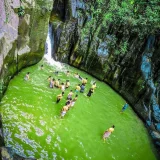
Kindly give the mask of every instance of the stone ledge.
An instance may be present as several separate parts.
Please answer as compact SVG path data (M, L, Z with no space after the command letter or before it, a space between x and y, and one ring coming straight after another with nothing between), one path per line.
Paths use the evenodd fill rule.
M0 147L0 158L3 160L37 160L34 158L25 158L18 155L14 153L12 149L8 147Z

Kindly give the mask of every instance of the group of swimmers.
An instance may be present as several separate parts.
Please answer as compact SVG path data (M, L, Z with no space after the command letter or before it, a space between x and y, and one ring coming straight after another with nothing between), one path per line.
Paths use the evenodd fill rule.
M85 87L87 83L88 79L89 78L83 78L77 73L75 73L74 76L76 78L80 80L81 80L82 84L80 85L79 83L75 88L75 92L76 94L74 98L72 99L73 94L74 94L72 90L68 93L67 100L65 104L62 108L60 117L63 118L69 110L69 109L73 107L78 98L78 94L79 92L84 93ZM60 85L60 79L55 80L54 77L52 80L51 76L48 77L49 87L51 88L55 88L53 87L60 88L62 92L62 93L58 95L57 96L56 104L57 102L58 104L64 95L65 88L66 89L70 87L70 81L68 80L67 79L65 83L62 82ZM104 142L111 134L114 130L115 126L114 125L108 129L104 132L103 137ZM88 97L90 97L94 91L96 87L96 82L94 82L89 90L87 94ZM128 107L129 106L127 102L126 102L122 108L120 112L123 113ZM30 78L30 72L27 72L27 73L24 78L25 80L29 80ZM70 74L70 72L68 70L66 73L66 76L69 76ZM56 71L54 73L55 75L59 75L57 74L60 72ZM43 65L41 65L41 70L43 70Z
M62 108L60 117L63 118L69 109L74 106L74 105L78 98L78 94L79 92L84 93L85 87L88 81L88 78L82 78L77 72L76 74L75 72L74 77L79 79L80 81L81 79L82 84L78 84L75 88L75 94L76 94L74 98L72 98L73 94L74 94L72 90L70 90L69 94L68 92L67 100L65 104ZM68 88L70 87L70 81L68 80L67 79L65 83L60 83L60 79L55 80L55 79L50 76L48 78L49 86L50 88L54 88L55 87L61 89L62 93L58 95L57 94L57 98L56 103L59 103L61 99L62 99L64 95L64 91ZM90 97L94 91L94 90L96 87L96 82L94 82L88 92L87 96ZM66 71L66 75L67 77L70 76L70 72L68 71ZM54 71L55 75L58 75L58 71Z

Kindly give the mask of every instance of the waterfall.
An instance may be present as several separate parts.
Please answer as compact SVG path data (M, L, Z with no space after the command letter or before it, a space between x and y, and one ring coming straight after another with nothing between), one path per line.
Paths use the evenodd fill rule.
M54 48L54 32L52 30L52 26L53 25L49 24L47 37L45 45L45 53L44 57L49 64L54 66L59 69L62 70L63 66L63 64L54 60L52 57L52 52Z

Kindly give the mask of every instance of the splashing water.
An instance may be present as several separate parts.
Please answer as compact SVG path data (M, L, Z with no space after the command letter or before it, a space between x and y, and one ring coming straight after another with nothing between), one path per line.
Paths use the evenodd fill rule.
M54 33L52 36L52 25L50 24L48 29L48 33L46 41L46 45L44 58L45 58L50 65L54 66L58 69L62 70L63 68L63 64L54 60L52 57L52 48L54 48Z

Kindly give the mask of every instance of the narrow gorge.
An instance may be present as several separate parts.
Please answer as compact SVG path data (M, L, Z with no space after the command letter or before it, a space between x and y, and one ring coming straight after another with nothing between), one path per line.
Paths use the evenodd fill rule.
M87 73L110 86L130 104L137 115L141 118L159 153L160 147L160 84L160 3L158 0L145 1L129 0L122 1L118 0L28 0L2 0L0 3L0 99L2 99L7 89L9 83L15 75L19 74L22 69L38 63L48 51L47 36L49 33L51 44L51 55L54 60L67 64ZM3 125L1 115L0 116L0 146L5 146L3 135ZM14 159L18 159L16 154Z

